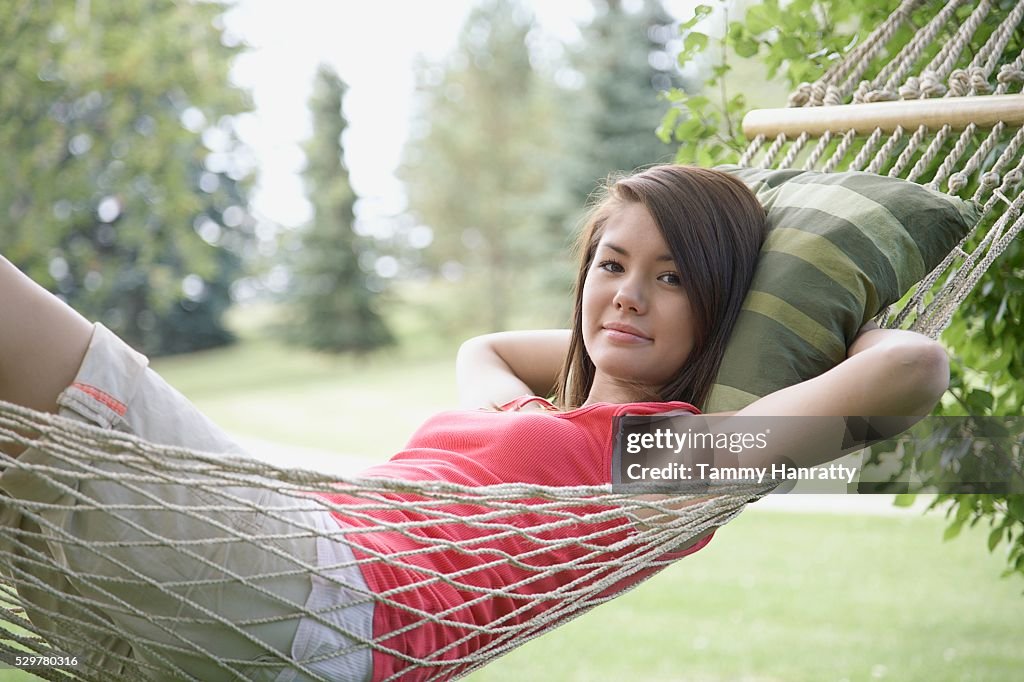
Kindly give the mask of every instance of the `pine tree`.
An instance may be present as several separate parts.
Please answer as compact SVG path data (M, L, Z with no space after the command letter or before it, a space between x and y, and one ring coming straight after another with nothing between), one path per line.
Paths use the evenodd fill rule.
M553 84L533 67L527 41L534 24L532 16L516 0L486 0L475 7L462 28L456 50L443 64L423 66L419 79L420 117L425 125L406 147L401 175L408 188L410 212L433 229L435 239L423 257L431 267L462 272L462 324L479 331L507 329L516 313L537 314L533 321L546 315L542 279L552 268L552 255L564 252L565 238L560 227L566 204L559 160L563 156L557 128L562 119ZM564 292L557 291L559 302L568 298Z
M665 104L659 100L658 93L678 84L673 58L666 52L666 44L673 34L671 18L657 0L645 0L639 11L629 12L620 0L593 0L595 11L594 19L582 29L582 44L573 61L584 80L574 112L580 117L578 135L583 139L579 145L574 184L577 196L586 197L601 178L615 171L631 171L639 167L672 160L674 149L660 141L655 133L664 113Z
M313 119L313 134L304 146L307 162L303 175L308 197L313 207L313 221L301 231L292 274L290 297L296 317L287 334L291 340L315 349L330 352L366 351L392 343L393 338L374 306L376 295L370 288L369 278L360 265L360 254L366 250L366 244L353 230L355 196L349 182L349 174L343 159L342 134L348 124L341 109L347 86L331 68L322 65L318 70L310 103Z

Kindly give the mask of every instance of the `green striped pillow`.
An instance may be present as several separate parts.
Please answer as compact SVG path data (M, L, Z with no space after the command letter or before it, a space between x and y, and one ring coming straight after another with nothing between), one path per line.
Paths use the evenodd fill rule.
M975 205L908 181L860 172L828 173L788 170L767 170L726 166L718 168L743 179L766 208L769 230L750 289L705 409L709 412L736 410L776 390L821 374L843 360L849 344L862 325L905 294L946 256L978 219Z

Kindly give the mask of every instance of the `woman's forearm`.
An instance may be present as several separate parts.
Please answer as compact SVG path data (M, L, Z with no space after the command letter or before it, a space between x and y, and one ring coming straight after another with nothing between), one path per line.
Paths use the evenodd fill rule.
M851 346L848 359L822 375L771 394L743 409L738 414L813 416L897 416L915 415L922 416L930 412L948 386L949 373L947 356L941 345L919 334L900 330L875 329L864 332Z
M948 386L948 359L941 345L917 333L895 330L872 329L864 332L851 347L849 359L823 375L768 395L736 413L736 417L764 417L771 426L770 448L745 453L746 465L767 465L783 458L799 466L811 466L829 461L843 454L848 418L872 417L871 426L885 438L896 436L930 413ZM729 420L722 422L721 429L750 428L756 420L738 419L730 427Z

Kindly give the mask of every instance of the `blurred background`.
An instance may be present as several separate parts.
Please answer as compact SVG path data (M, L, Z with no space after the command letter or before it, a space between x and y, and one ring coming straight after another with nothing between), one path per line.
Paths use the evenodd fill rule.
M264 306L271 330L301 346L334 353L409 345L445 347L474 334L513 327L565 325L571 265L568 249L588 196L607 174L675 158L678 144L656 136L674 87L698 94L714 65L710 55L680 65L679 16L692 16L696 3L637 0L574 0L554 3L454 0L429 7L408 1L368 5L302 0L285 4L266 1L113 3L80 0L54 3L11 2L3 11L7 67L4 103L6 184L1 196L9 211L0 246L7 257L89 317L100 320L152 357L222 346L235 340L225 314L240 306ZM734 74L746 97L781 104L788 86L747 72Z
M590 196L608 175L667 160L711 165L735 160L744 145L738 122L750 107L785 106L788 91L822 74L897 6L896 0L723 1L651 0L468 0L367 2L242 0L7 0L0 5L0 209L0 253L85 315L102 322L150 357L162 374L259 456L284 465L349 472L394 453L426 416L455 405L453 359L459 344L469 336L504 329L567 326L571 298L572 242ZM944 520L897 509L884 499L855 509L812 505L798 514L753 510L720 531L721 541L657 578L662 588L645 588L534 644L479 675L479 679L852 680L1010 680L1024 668L1020 652L1019 585L996 578L1006 565L985 529L956 516L957 546L942 543ZM971 367L1002 361L998 382L1019 386L1020 351L985 352L1005 332L971 337L969 321L956 321L949 332L974 349ZM956 383L966 398L947 410L1019 415L1024 391ZM1024 518L1024 503L1002 501L986 518Z

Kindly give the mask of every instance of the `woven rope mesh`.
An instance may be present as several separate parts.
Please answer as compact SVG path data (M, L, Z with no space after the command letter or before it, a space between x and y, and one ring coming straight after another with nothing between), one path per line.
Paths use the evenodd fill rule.
M948 324L952 316L995 259L1008 248L1024 226L1022 188L1024 177L1024 128L998 123L991 126L912 126L885 133L881 130L857 131L837 127L818 135L760 134L753 140L741 157L740 164L766 168L793 168L831 172L859 170L903 178L978 202L982 211L974 231L917 287L913 295L882 319L883 326L908 328L936 338ZM1021 94L1024 83L1024 1L1011 5L989 2L905 0L887 21L870 34L856 50L814 83L804 83L790 98L789 107L843 107L860 103L996 97ZM901 30L914 30L913 38L901 46L894 44Z
M0 644L5 661L23 653L78 656L78 666L37 670L49 679L272 679L286 664L311 679L329 679L316 669L318 661L384 652L402 661L394 678L443 679L464 674L531 638L616 596L628 579L669 562L663 556L734 517L747 502L766 493L771 486L722 486L707 490L697 505L692 495L637 498L611 492L607 487L562 488L510 485L481 488L370 479L347 479L152 444L124 434L0 403L0 441L34 446L17 459L6 458L1 485L27 493L0 498L0 538L4 639ZM303 617L337 630L345 646L301 660L270 645L275 628L292 626ZM390 607L404 626L377 638L344 629L338 607L357 610L374 604ZM318 538L350 548L349 558L329 567L281 549L295 538ZM300 589L290 601L278 586L312 576L344 592L344 599L312 609ZM377 594L348 580L352 570L389 570L399 568L416 579ZM394 644L404 635L428 626L443 626L446 640L425 656L411 657ZM446 611L417 608L401 596L423 589L456 589L464 600ZM399 534L406 540L403 551L380 555L358 537L376 533ZM447 571L429 568L445 562L417 560L454 552L476 557L468 569ZM498 620L480 625L472 620L473 607L496 599L503 602ZM315 524L307 514L323 515L324 509L338 509L359 525ZM453 523L472 530L456 544L443 530ZM317 490L345 494L344 504L335 504L313 495ZM180 490L205 504L175 504ZM499 582L481 578L499 572Z

